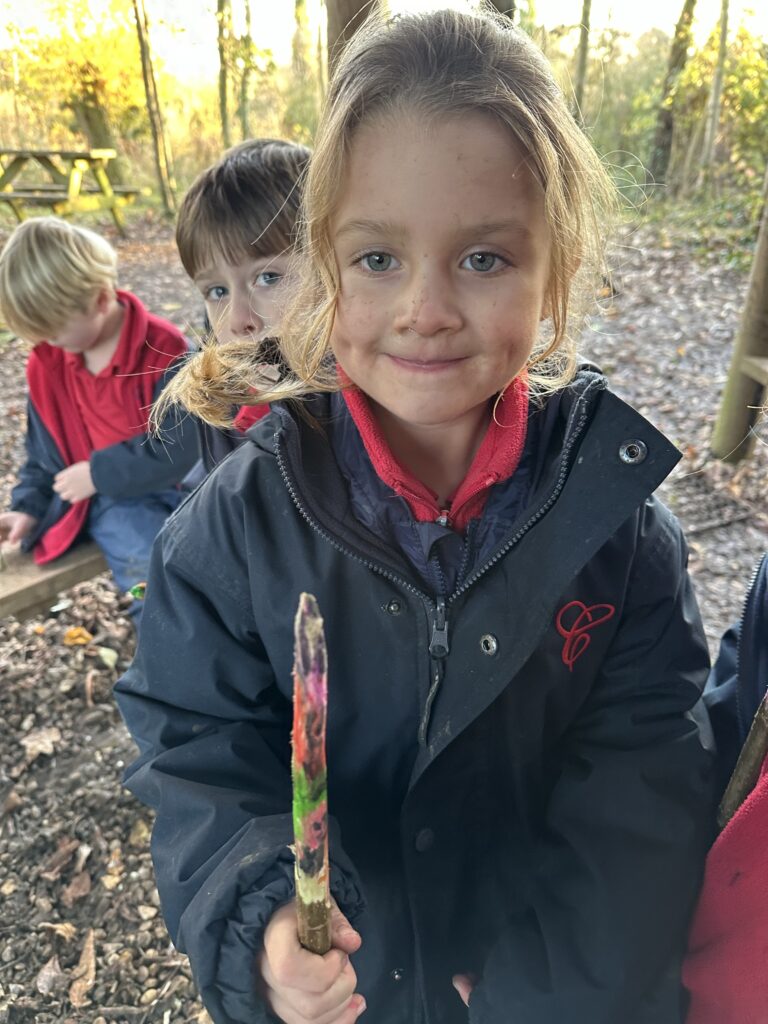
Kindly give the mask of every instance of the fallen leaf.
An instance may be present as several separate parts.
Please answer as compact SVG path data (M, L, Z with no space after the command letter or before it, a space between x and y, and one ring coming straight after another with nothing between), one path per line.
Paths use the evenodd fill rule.
M63 642L65 646L77 646L89 644L93 639L92 634L83 627L78 626L68 628L63 637Z
M73 981L69 989L69 999L74 1008L81 1008L91 1003L87 996L95 981L95 948L94 929L88 929L78 964L72 973Z
M45 862L40 871L40 877L47 881L56 881L59 877L63 869L72 857L80 845L78 840L73 838L60 840L56 852Z
M98 656L104 665L111 669L115 669L118 659L118 652L111 648L107 647L99 647L97 650Z
M52 755L56 744L62 739L60 731L56 726L33 730L19 740L25 750L25 756L28 764L35 760L39 755Z
M123 874L122 850L118 847L111 851L109 860L104 874L101 878L101 884L110 891L114 889L121 883Z
M68 980L68 976L61 968L57 956L53 955L50 959L40 970L35 980L35 985L38 991L43 995L49 995L61 989L65 988Z
M91 881L90 874L85 870L74 876L69 884L62 890L61 897L61 901L64 906L71 908L77 900L82 898L90 892L91 888Z
M15 790L11 789L7 795L0 810L0 814L4 816L13 812L23 805L23 800Z
M38 635L42 635L45 633L46 629L45 625L41 624L38 624L33 627L33 632Z
M151 834L150 828L143 818L137 818L132 827L128 842L131 847L143 849L147 847Z
M58 937L67 942L72 941L75 937L77 933L75 926L68 922L41 922L37 928L50 930Z

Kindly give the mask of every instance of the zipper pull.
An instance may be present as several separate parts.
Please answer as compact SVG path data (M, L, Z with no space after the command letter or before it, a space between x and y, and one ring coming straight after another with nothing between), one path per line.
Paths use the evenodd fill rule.
M429 654L436 658L441 658L446 657L449 651L448 625L447 620L445 599L440 596L437 600L435 611L433 616L432 631L429 647Z

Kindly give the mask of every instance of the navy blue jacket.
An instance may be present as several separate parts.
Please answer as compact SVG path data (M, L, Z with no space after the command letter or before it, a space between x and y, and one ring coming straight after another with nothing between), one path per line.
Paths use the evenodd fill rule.
M710 715L717 745L718 756L717 761L718 783L721 793L725 789L748 733L755 714L768 688L768 553L757 565L747 590L741 617L722 637L718 657L706 684L705 699Z
M429 565L437 538L421 541L427 565L423 573L395 526L400 498L367 493L328 396L309 403L323 430L280 404L171 517L156 542L136 660L117 686L117 701L141 752L126 774L128 787L158 812L151 842L164 915L175 944L189 954L203 1000L217 1024L260 1024L270 1019L255 990L255 959L271 910L292 895L290 755L292 624L300 591L314 592L324 615L330 662L328 748L332 891L364 939L353 960L371 1024L675 1024L682 1020L678 964L711 828L710 762L699 698L708 668L706 644L685 567L687 551L675 519L651 494L680 456L664 438L589 372L532 416L538 450L528 454L527 482L498 483L485 512L506 528L481 523L446 596L430 583ZM365 500L394 507L379 531L365 524L355 507ZM454 972L474 972L480 978L467 1010L450 984Z

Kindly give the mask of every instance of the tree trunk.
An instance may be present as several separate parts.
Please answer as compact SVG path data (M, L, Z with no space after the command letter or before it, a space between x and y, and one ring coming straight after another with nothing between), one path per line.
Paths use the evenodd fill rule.
M144 0L133 0L133 4L139 42L147 108L152 136L157 175L161 196L165 210L170 215L174 214L176 206L174 190L175 186L171 166L155 79L150 46L147 20Z
M706 117L704 140L702 150L698 184L702 185L709 176L713 162L716 138L720 117L721 103L727 47L729 0L722 0L718 56L710 94Z
M339 52L365 19L371 8L368 0L326 0L327 20L327 47L329 66L331 70Z
M75 91L63 105L74 113L78 130L86 137L90 148L97 149L101 148L118 150L104 101L104 82L94 64L87 62L78 67L78 79ZM108 177L113 184L122 185L125 181L125 169L122 161L119 157L109 163Z
M731 364L711 445L713 455L726 462L738 462L749 454L755 440L752 428L762 404L763 386L748 374L743 372L745 359L756 357L764 362L768 356L768 168L764 183L762 216L750 276L746 300L735 342Z
M238 108L242 140L250 138L248 119L249 109L249 83L252 66L252 51L253 47L252 32L252 17L250 0L245 0L245 9L246 31L242 41L244 52L244 64L240 84L240 96Z
M494 8L501 14L507 17L512 21L514 21L517 7L515 0L490 0Z
M229 49L232 33L231 0L217 0L217 38L219 61L219 81L218 85L220 118L221 122L223 146L226 150L232 146L228 97L229 81Z
M580 38L578 50L578 57L575 90L575 116L583 125L583 100L586 78L587 62L589 47L589 40L591 9L591 0L583 0L580 30Z
M684 5L676 27L658 109L656 126L648 168L647 178L649 183L665 181L671 153L673 128L672 97L677 80L687 61L688 49L691 42L691 28L696 0L684 0Z

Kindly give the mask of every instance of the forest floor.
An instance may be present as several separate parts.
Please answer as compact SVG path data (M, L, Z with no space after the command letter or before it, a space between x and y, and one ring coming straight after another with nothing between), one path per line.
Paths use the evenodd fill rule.
M160 916L148 850L151 815L121 788L120 775L135 753L111 698L112 684L131 659L134 638L124 614L125 603L103 575L66 593L46 617L0 622L0 1024L71 1022L94 1024L202 1024L209 1019L197 1001L186 961L171 945ZM614 259L618 294L605 300L582 337L581 352L601 364L615 390L642 411L678 445L685 457L662 490L688 532L693 574L712 652L721 632L738 615L751 570L768 543L768 425L763 424L753 458L735 467L717 463L708 456L708 443L745 294L746 273L726 268L716 246L704 257L689 239L646 224L626 233ZM152 310L189 330L200 326L201 302L178 264L169 225L148 216L132 219L129 239L116 239L109 225L99 225L120 250L121 286L135 291ZM0 346L0 500L5 503L23 450L25 346L7 338ZM0 244L8 233L1 225Z

